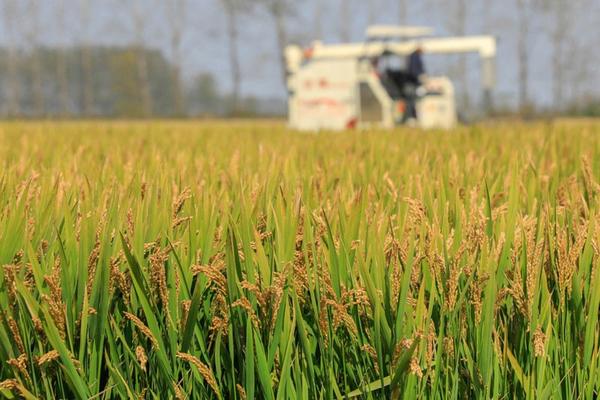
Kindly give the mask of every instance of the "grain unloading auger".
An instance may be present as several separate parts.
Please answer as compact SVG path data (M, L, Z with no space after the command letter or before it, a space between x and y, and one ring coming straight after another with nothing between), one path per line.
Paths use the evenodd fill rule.
M367 41L359 43L328 45L317 41L308 49L293 45L287 47L285 52L288 76L288 90L289 124L291 128L301 130L340 130L356 127L377 127L392 128L405 120L407 100L403 93L402 83L386 77L379 69L381 60L387 57L406 57L418 48L425 54L448 54L477 53L481 61L481 76L484 102L490 104L491 92L495 84L496 39L492 36L433 37L431 28L420 27L372 26L367 31ZM449 78L444 76L427 76L422 79L422 88L416 105L418 126L425 128L450 128L456 124L457 118L454 87Z

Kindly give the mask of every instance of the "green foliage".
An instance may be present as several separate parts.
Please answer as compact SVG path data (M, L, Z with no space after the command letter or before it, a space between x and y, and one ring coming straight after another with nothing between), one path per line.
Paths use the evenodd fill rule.
M598 369L600 292L599 247L600 140L596 121L553 124L512 124L463 128L450 132L398 131L311 135L290 133L277 123L3 123L0 132L0 349L0 393L7 398L195 398L204 399L471 398L592 399L598 396L600 377Z
M172 91L173 83L173 66L159 51L150 49L139 49L131 47L92 46L94 47L39 48L27 53L19 53L14 62L19 66L16 77L12 77L5 64L0 64L0 83L4 86L8 86L11 79L18 80L19 94L16 100L19 104L19 115L7 115L13 117L77 116L90 117L100 116L109 117L143 117L142 102L142 84L138 64L138 57L146 57L149 87L154 105L152 115L156 117L172 116L174 112ZM65 74L68 79L63 89L57 71L57 66L64 62ZM87 84L91 93L91 111L85 110L84 89ZM38 60L40 65L39 78L34 73L32 67ZM65 89L68 109L63 109L62 98ZM0 56L6 60L9 56L6 50L0 48ZM84 56L89 57L90 63L88 71L83 63ZM10 93L5 93L2 101L7 104L10 100ZM35 79L41 79L39 93L34 85ZM36 105L36 101L42 101L41 111Z

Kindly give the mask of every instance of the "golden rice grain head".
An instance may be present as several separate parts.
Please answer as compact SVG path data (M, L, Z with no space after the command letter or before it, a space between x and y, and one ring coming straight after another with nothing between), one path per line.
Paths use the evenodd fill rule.
M176 217L172 222L172 229L174 230L180 226L192 220L192 216L188 216L184 217Z
M141 346L137 346L135 351L136 357L142 370L142 371L147 372L146 367L148 360L146 353L143 347Z
M181 329L183 330L187 323L189 312L192 302L191 300L183 300L181 303L181 312L180 321Z
M173 382L173 389L175 393L175 398L178 400L185 400L186 398L186 396L179 384L175 382Z
M127 230L128 236L132 236L133 237L135 229L134 222L133 212L131 208L129 208L127 212Z
M177 357L195 366L208 385L209 385L217 397L220 398L220 391L218 387L217 382L210 368L199 360L198 358L188 353L178 352Z
M234 308L239 307L245 310L250 318L254 326L258 329L260 325L260 321L253 308L252 305L248 299L244 297L237 300L233 303L232 302L231 308Z
M88 272L87 283L86 287L88 292L88 296L91 296L92 286L94 281L100 253L100 246L101 244L99 238L97 238L93 248L88 258Z
M137 400L144 400L146 398L146 394L148 389L146 388L144 388L139 394L137 398L139 399Z
M242 288L248 291L249 293L254 295L261 308L267 307L266 306L266 298L265 294L257 284L255 284L251 283L246 280L242 280L240 284Z
M410 359L409 370L411 374L413 374L419 378L423 378L423 373L421 368L417 357L413 357Z
M19 266L15 264L9 264L3 266L4 277L3 278L9 301L12 306L16 305L17 297L17 288L16 279L20 270Z
M128 312L124 312L124 316L132 322L140 331L140 332L150 340L154 349L159 349L159 345L158 341L151 331L139 318L132 314Z
M41 366L45 364L55 360L59 358L59 354L57 350L51 350L38 358L37 361L38 366Z
M378 357L376 351L374 347L367 343L361 346L361 350L369 355L373 363L375 371L379 374L379 370Z
M454 338L450 337L444 337L443 342L444 352L451 358L453 358L455 354L455 351Z
M21 354L19 357L12 359L7 360L7 364L17 369L27 380L31 380L30 376L27 370L27 366L28 358L26 354Z
M540 327L539 326L533 334L533 341L534 353L535 357L544 357L545 355L545 347L547 338L545 333L542 331Z
M21 337L19 328L16 322L12 317L12 316L5 314L5 317L9 326L13 340L14 340L17 347L21 353L25 353L25 349L22 338Z
M185 201L191 197L191 190L189 187L185 187L177 196L174 197L172 207L172 220L175 220L182 209L184 205Z
M245 400L247 399L247 395L245 390L240 384L236 384L236 388L240 397L241 400Z
M7 379L3 381L0 381L0 389L5 390L10 390L12 391L18 388L19 384L18 380L14 379Z
M165 264L168 258L168 251L161 251L160 249L156 249L149 258L150 268L150 284L154 292L158 294L163 310L167 316L167 318L170 318L169 298L168 291Z

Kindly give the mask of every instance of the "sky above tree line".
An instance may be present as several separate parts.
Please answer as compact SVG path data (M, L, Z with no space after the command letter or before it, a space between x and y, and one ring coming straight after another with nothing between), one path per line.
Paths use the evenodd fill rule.
M462 3L465 8L465 34L494 34L498 39L496 104L510 106L516 105L518 90L518 6L523 3L527 7L529 88L530 98L541 107L553 104L553 79L551 65L553 61L555 21L551 10L565 0L514 0L502 1L480 0L426 0L406 2L406 24L433 26L439 35L448 35L456 30L454 17ZM23 49L31 48L33 42L43 46L67 46L85 43L108 45L129 45L136 39L131 9L137 0L90 0L87 17L82 14L82 0L0 0L13 3L16 23L10 31L5 23L0 25L0 42L5 46L16 46ZM315 32L321 32L321 40L331 43L338 42L343 36L357 42L364 39L364 32L369 23L394 24L399 22L399 0L321 0L322 16L317 17L317 0L298 0L291 2L293 8L285 19L291 42L306 44L317 38ZM222 91L227 92L231 86L225 16L221 0L185 0L186 8L182 21L182 72L185 79L191 79L199 73L208 72L215 76ZM569 15L565 43L561 57L565 66L564 97L600 97L600 56L595 43L600 36L600 0L572 0L568 9ZM277 48L273 24L265 10L259 5L240 15L238 28L240 33L239 48L242 67L242 94L263 97L285 98L285 92L276 55ZM170 59L169 24L166 17L169 0L140 0L144 23L143 39L145 46L160 49ZM467 57L468 80L458 90L466 88L475 103L479 94L479 70L477 55ZM437 57L425 57L430 71L439 74L455 74L458 57ZM37 31L37 40L31 41L33 31Z

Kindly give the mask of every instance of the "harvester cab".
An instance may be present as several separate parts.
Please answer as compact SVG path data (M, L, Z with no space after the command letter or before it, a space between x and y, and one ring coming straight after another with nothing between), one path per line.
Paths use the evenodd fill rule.
M291 128L306 131L377 127L391 128L407 121L407 108L411 101L416 103L417 125L423 128L452 128L457 122L454 86L447 76L423 76L416 83L413 77L407 73L403 64L404 59L418 48L425 54L439 54L478 53L481 60L481 72L484 101L489 104L495 78L496 39L490 36L452 37L442 38L433 36L433 30L426 27L371 26L367 31L367 38L363 43L327 45L317 41L306 49L293 45L287 47L285 52L288 76L288 94L289 124Z

